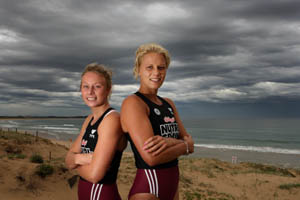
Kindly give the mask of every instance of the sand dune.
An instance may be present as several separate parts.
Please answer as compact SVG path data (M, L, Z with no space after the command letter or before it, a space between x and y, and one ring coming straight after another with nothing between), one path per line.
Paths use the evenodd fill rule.
M38 200L56 200L77 199L77 183L71 188L67 180L76 175L76 171L70 171L65 168L64 163L64 158L70 144L68 141L58 141L39 138L37 139L30 135L2 131L0 134L0 187L1 199L12 200L20 199L27 200L37 199ZM180 160L180 199L219 199L238 200L240 199L259 200L275 199L300 200L300 169L287 169L252 163L242 163L234 164L220 161L216 159L182 157ZM129 152L125 152L123 156L118 178L118 185L122 199L126 199L129 190L134 177L135 169L133 155ZM30 159L33 154L41 155L45 164L53 166L54 173L43 178L36 174L37 169L41 164L31 162Z

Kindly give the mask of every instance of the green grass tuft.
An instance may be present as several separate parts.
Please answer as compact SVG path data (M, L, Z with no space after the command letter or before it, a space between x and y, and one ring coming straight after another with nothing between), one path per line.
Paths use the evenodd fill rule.
M33 163L43 163L44 161L42 156L38 154L35 154L30 157L30 161Z
M53 174L54 170L53 166L52 166L48 164L42 164L38 166L36 170L36 174L43 178L44 178L49 175Z

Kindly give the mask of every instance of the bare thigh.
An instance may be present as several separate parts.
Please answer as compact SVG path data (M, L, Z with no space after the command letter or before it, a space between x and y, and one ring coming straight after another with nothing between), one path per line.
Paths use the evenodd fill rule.
M155 195L148 193L137 193L133 195L132 195L129 200L158 200L160 199L155 196Z

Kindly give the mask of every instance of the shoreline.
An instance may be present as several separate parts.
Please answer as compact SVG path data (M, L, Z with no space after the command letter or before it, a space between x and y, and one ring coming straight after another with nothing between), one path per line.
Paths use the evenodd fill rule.
M189 155L189 157L196 158L201 158L218 159L225 162L234 163L248 162L272 165L277 167L290 168L300 169L300 154L286 154L274 152L263 152L244 150L239 150L218 148L196 147L195 145L195 150L193 154ZM37 136L51 140L55 141L55 143L62 144L67 144L69 148L71 144L76 138L78 136L74 134L68 134L64 133L59 135L59 132L53 132L42 130L27 130L23 129L9 128L11 132L27 133L32 135ZM130 144L128 142L127 148L124 150L127 152L131 152ZM8 130L8 128L4 128L0 127L2 131L3 130Z
M42 119L84 119L87 117L85 116L73 116L67 117L63 116L59 117L61 116L26 116L22 117L12 116L13 117L5 116L0 116L0 120L20 120L35 119L39 119L37 120Z
M296 154L285 154L279 153L250 151L242 150L217 149L208 148L200 147L202 148L197 147L199 148L195 148L195 150L194 155L189 155L192 157L199 158L215 158L220 160L223 161L231 163L239 163L246 162L257 163L276 166L279 167L300 169L300 155Z

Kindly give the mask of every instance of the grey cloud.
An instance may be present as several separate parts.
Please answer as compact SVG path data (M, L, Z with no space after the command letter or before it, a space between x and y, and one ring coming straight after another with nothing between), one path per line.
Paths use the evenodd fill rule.
M300 6L298 1L258 1L215 0L207 1L185 1L171 0L146 2L138 1L81 1L62 0L64 1L0 1L0 8L0 114L8 112L7 106L15 110L36 105L36 109L30 108L27 113L36 113L38 109L53 113L56 106L66 113L81 113L87 110L83 104L78 93L81 72L86 64L96 61L108 65L114 72L113 81L115 87L110 101L119 108L124 97L134 92L137 88L138 81L133 78L132 71L135 50L140 44L148 42L159 42L170 51L172 60L165 83L161 90L162 96L169 96L181 107L186 108L186 104L192 104L199 109L204 104L214 105L231 102L231 106L252 102L265 102L276 99L284 103L286 99L300 99L298 92L299 81L300 25L299 20Z

